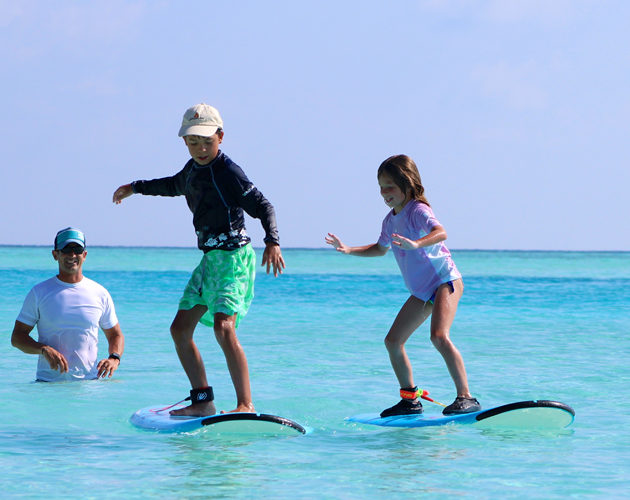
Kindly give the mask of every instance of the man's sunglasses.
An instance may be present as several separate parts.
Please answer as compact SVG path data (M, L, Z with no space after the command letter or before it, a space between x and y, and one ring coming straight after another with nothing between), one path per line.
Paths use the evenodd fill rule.
M59 251L64 254L69 254L73 253L75 255L79 255L83 254L85 250L84 247L78 246L67 246L62 249L58 250Z

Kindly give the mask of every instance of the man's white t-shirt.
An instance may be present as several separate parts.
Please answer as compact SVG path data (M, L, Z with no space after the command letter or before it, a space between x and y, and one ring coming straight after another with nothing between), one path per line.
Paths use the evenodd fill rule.
M107 329L114 327L118 322L112 298L107 290L96 282L85 277L78 283L70 284L53 277L33 287L27 296L17 320L30 326L37 326L38 341L52 347L64 355L69 365L69 371L63 374L56 370L52 370L47 360L40 353L37 370L37 379L45 382L97 378L98 328Z

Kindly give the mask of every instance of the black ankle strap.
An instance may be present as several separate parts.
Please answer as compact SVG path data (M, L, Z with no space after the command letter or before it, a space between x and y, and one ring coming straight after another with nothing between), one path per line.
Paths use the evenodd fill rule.
M206 387L208 388L194 389L190 390L190 397L186 398L186 399L190 400L192 405L213 401L214 400L214 396L212 387Z

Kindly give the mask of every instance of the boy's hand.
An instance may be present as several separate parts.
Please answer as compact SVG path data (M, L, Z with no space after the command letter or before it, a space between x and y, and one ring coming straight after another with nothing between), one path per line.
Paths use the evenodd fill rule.
M121 186L114 192L113 197L113 203L120 204L122 200L134 194L132 189L131 184L126 184Z
M274 243L266 243L266 247L263 254L262 261L262 265L265 266L266 264L266 271L268 275L270 271L270 267L273 267L273 273L276 278L281 273L285 267L285 263L281 253L280 246Z

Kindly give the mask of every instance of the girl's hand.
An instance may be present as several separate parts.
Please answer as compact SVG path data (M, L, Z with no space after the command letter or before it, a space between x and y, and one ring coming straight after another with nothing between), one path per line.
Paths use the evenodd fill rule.
M350 247L346 246L337 236L329 232L328 235L325 239L326 243L332 246L339 252L346 254L350 254Z
M412 240L398 234L394 233L392 236L392 244L403 249L407 250L411 250L418 249L420 246L417 241Z
M113 203L120 204L122 200L134 194L132 189L131 184L126 184L121 186L114 192L113 197Z

